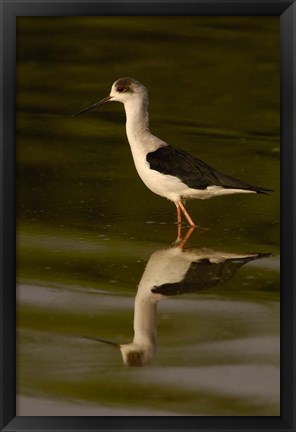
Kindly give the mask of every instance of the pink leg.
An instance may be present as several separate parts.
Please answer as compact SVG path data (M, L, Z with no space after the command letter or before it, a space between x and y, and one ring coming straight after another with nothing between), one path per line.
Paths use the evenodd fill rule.
M177 220L178 224L181 224L182 222L182 216L181 209L178 202L176 203L175 204L177 208Z
M178 233L177 242L182 241L182 214L181 209L178 203L175 203L177 210L177 215L178 229Z
M178 234L176 242L178 242L182 241L182 225L180 224L178 224Z
M181 200L177 203L180 208L185 216L188 222L191 227L195 227L197 226L193 221L187 211Z
M178 246L181 249L183 249L185 245L192 233L195 229L196 228L195 226L191 226L187 232L184 238Z

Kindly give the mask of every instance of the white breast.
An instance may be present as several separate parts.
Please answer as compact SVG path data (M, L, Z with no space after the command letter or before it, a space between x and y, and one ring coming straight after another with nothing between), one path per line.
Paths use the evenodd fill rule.
M150 166L146 158L147 152L142 149L138 147L132 147L132 153L136 169L140 177L146 186L153 192L170 200L175 202L179 200L181 195L184 190L184 185L186 189L187 188L179 179L170 175L166 175L158 172L158 171L150 169Z

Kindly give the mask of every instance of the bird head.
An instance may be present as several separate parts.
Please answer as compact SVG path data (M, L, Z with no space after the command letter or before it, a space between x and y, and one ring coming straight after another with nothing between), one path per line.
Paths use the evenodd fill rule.
M125 365L132 367L140 367L144 366L151 361L154 356L156 348L155 346L143 346L139 345L134 342L127 344L122 344L120 347L121 352L123 361Z
M152 360L155 354L156 348L156 344L140 344L133 342L125 344L120 344L116 342L104 339L90 337L84 336L84 338L110 345L120 350L121 352L123 363L128 366L135 367L139 367L143 366Z
M110 94L106 97L86 108L72 115L74 117L91 110L99 106L109 102L120 102L124 104L131 102L134 102L138 100L148 101L148 94L146 89L144 85L132 78L126 77L119 79L113 83Z
M126 103L133 100L141 98L147 98L147 91L145 87L139 82L132 78L125 77L127 78L121 78L114 82L111 89L110 96L110 101L115 101L123 103Z

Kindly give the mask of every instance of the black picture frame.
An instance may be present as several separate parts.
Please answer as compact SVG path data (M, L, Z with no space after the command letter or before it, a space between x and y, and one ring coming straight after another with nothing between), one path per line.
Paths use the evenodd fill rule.
M76 0L64 1L52 0L51 2L38 0L30 1L0 0L1 10L1 151L1 258L0 262L1 288L1 431L41 431L136 430L155 431L159 430L238 431L296 431L295 398L295 274L295 166L295 104L296 88L295 84L296 38L296 1L269 0L249 1L244 0L222 1L177 1L171 0L155 2L151 1L90 1ZM15 116L16 16L77 16L79 15L164 15L184 16L189 15L272 15L280 17L281 58L281 249L281 416L277 417L76 417L17 417L15 404L16 388L16 341L15 328L16 324L15 289L16 282L15 175Z

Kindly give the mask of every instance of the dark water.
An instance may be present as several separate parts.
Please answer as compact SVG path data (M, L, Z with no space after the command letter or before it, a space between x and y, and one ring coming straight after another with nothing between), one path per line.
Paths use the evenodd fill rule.
M18 415L279 415L279 47L279 19L275 17L116 17L41 18L17 19L17 81L18 303ZM147 190L136 173L125 134L123 106L113 103L72 120L71 114L108 95L113 82L121 76L133 76L149 88L151 131L173 145L193 153L217 169L245 181L274 189L271 195L237 195L187 203L190 213L203 229L193 232L183 252L171 246L177 235L175 206ZM100 338L127 345L133 338L134 301L136 294L139 316L144 318L145 332L150 335L150 362L139 368L125 366L119 348L93 340ZM132 356L134 363L143 361L146 352Z

